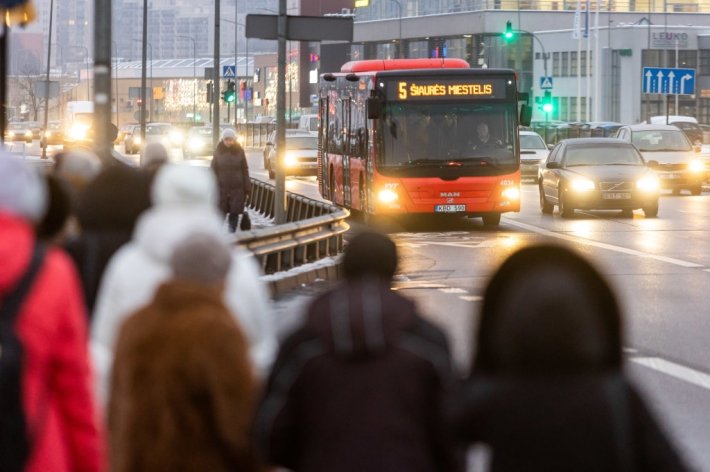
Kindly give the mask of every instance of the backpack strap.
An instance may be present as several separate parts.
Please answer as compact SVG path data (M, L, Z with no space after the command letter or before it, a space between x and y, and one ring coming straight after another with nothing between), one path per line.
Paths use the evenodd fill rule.
M0 307L0 333L7 329L13 329L16 318L19 314L21 306L27 294L33 283L34 279L40 268L44 259L45 249L43 245L37 244L34 248L32 256L29 265L24 274L15 287L10 293L6 294Z

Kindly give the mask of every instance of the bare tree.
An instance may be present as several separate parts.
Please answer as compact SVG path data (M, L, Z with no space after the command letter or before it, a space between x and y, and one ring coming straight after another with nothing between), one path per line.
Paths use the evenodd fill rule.
M32 121L38 121L39 110L44 106L45 99L36 94L36 83L43 79L29 66L23 68L17 78L17 86L21 95L22 102L27 104L33 116Z

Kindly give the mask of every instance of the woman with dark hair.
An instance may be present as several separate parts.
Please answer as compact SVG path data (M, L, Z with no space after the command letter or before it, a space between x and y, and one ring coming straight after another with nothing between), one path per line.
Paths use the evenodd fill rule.
M685 470L685 466L662 431L637 390L630 382L623 370L621 313L615 296L600 274L585 260L570 250L562 247L545 245L524 248L507 259L490 281L485 292L471 374L465 384L455 410L451 416L457 436L468 443L481 443L489 447L492 471L532 471L573 470L578 471Z

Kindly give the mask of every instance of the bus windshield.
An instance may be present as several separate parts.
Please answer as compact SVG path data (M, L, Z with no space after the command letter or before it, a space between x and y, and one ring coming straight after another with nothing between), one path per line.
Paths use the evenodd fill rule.
M481 104L477 103L410 103L389 104L383 124L381 150L378 167L403 168L421 166L457 166L481 169L501 168L505 170L518 165L517 156L516 103Z

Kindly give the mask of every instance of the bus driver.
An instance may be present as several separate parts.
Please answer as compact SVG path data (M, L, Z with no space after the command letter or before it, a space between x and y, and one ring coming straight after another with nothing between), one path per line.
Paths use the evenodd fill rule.
M482 149L500 147L502 146L502 142L498 139L496 139L490 135L488 124L484 121L482 121L477 124L476 129L476 133L473 140L473 149Z

